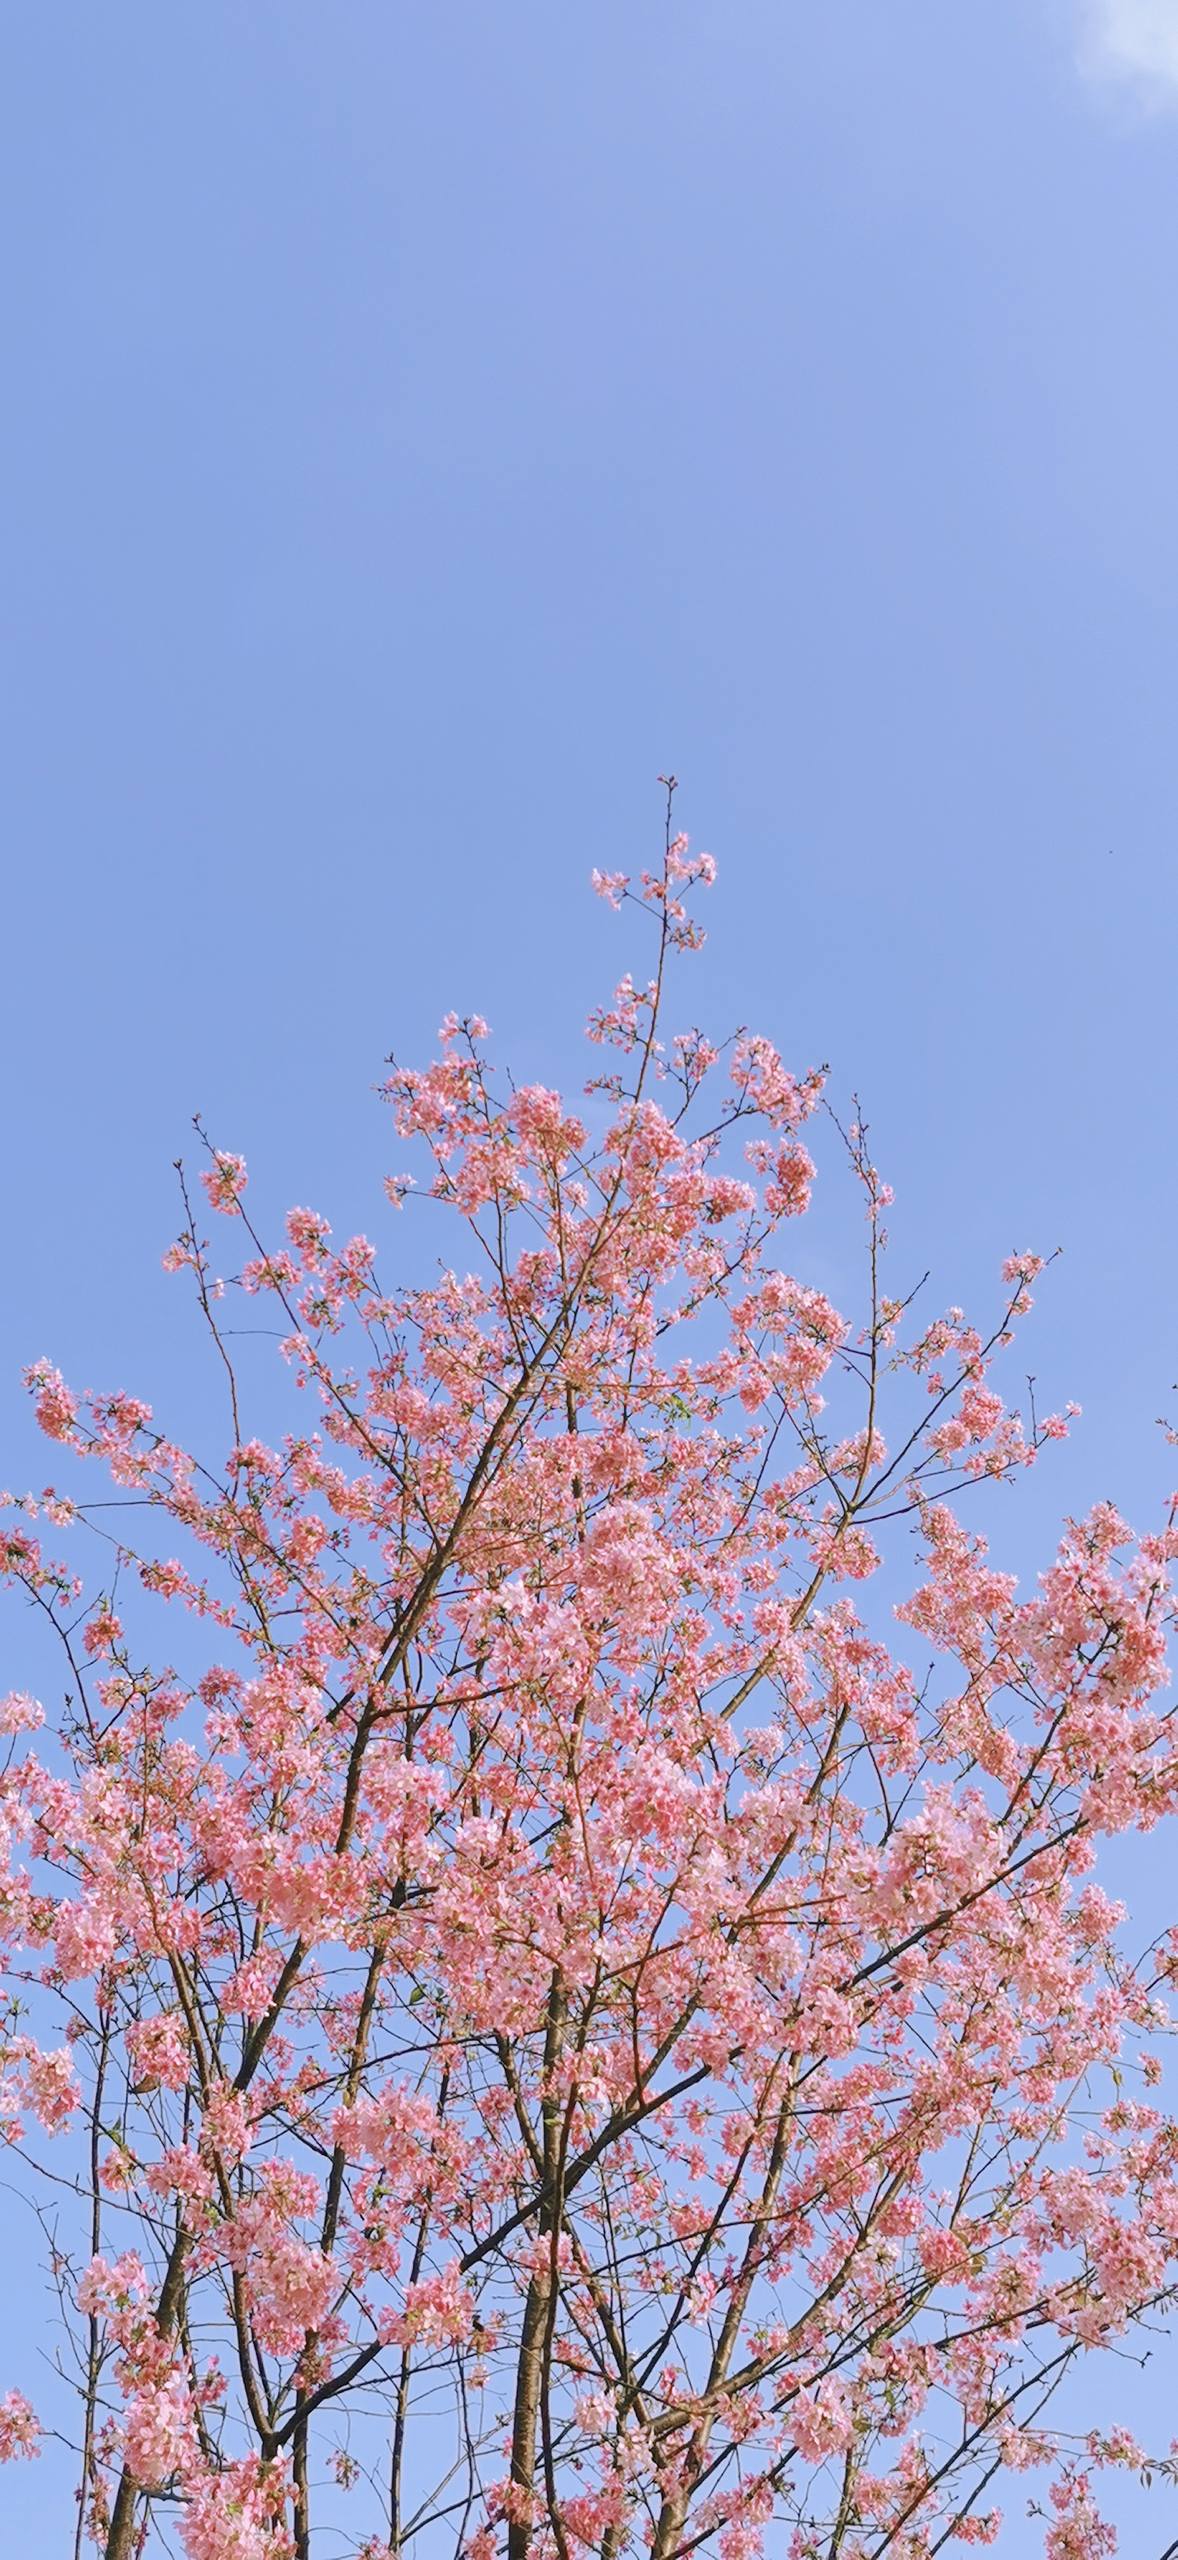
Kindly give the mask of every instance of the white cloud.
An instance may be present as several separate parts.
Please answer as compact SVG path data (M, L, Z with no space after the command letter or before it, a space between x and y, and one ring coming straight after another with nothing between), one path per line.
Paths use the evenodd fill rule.
M1178 105L1178 0L1086 0L1085 15L1086 56L1091 69L1128 78L1160 101L1167 98Z

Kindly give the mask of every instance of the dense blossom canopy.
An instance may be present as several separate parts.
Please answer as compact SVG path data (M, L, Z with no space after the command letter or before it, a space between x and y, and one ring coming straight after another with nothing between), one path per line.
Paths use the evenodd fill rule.
M232 1277L277 1313L297 1412L279 1446L250 1435L221 1290L191 1202L168 1262L193 1285L227 1403L225 1454L188 1454L129 1393L75 1397L48 1363L30 1372L41 1426L68 1453L69 1488L8 1504L0 1552L69 1655L66 1707L2 1702L3 2130L56 2179L54 2266L78 2389L79 2548L221 2560L381 2554L749 2560L912 2560L998 2535L1003 2473L1038 2506L1049 2560L1099 2560L1101 2467L1143 2459L1123 2428L1080 2439L1054 2430L1052 2395L1075 2361L1167 2296L1178 2251L1178 2130L1156 2102L1170 1945L1134 1968L1094 1868L1102 1838L1157 1824L1178 1796L1164 1658L1175 1518L1138 1540L1107 1505L1068 1528L1052 1567L1020 1597L977 1533L980 1480L1013 1478L1065 1424L1010 1407L992 1381L1042 1264L1013 1257L988 1331L888 1294L884 1192L856 1121L840 1134L865 1213L863 1305L849 1318L795 1268L822 1077L791 1075L767 1039L665 1029L668 970L699 938L691 896L712 872L669 821L659 869L595 881L653 940L652 980L624 982L589 1026L598 1068L580 1109L494 1072L480 1021L448 1019L435 1065L388 1075L397 1139L425 1151L428 1193L461 1233L430 1285L390 1286L364 1237L338 1247L321 1215L295 1209L278 1250L254 1233L242 1160L208 1146L203 1190L239 1242ZM29 2372L0 2399L0 2458L38 2449ZM102 1569L95 1588L46 1549L90 1520ZM150 1666L163 1604L191 1620L170 1642L190 1672ZM100 1462L125 1509L87 1510L78 1458Z

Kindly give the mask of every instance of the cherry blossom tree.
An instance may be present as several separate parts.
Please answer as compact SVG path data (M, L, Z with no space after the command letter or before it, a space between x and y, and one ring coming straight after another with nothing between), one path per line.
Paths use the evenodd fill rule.
M1115 2540L1099 2513L1102 2470L1145 2459L1122 2426L1068 2433L1057 2393L1079 2361L1164 2310L1178 2256L1178 2128L1157 2101L1176 1936L1135 1961L1096 1870L1102 1840L1157 1825L1178 1797L1164 1657L1176 1512L1142 1538L1099 1503L1023 1594L988 1559L977 1508L1066 1429L993 1384L1042 1263L1015 1254L983 1328L888 1281L885 1192L857 1119L837 1129L818 1074L792 1075L766 1038L668 1029L669 988L713 867L673 827L656 870L594 881L646 939L650 958L589 1023L595 1070L579 1108L494 1070L481 1021L447 1019L436 1064L387 1076L399 1151L390 1199L453 1232L428 1283L393 1284L363 1236L337 1246L322 1215L294 1209L280 1247L254 1231L243 1161L206 1141L202 1181L237 1289L273 1310L288 1366L292 1429L274 1446L253 1434L224 1293L191 1191L169 1265L192 1290L225 1409L203 1454L184 1450L131 1393L75 1396L46 1362L29 1383L69 1482L6 1506L1 1560L66 1656L61 1709L4 1700L2 2125L51 2207L63 2373L77 2385L78 2552L252 2560L402 2553L484 2560L682 2559L913 2560L998 2536L1003 2478L1039 2511L1049 2560L1099 2560ZM850 1316L797 1271L813 1173L805 1129L826 1128L863 1206L863 1273ZM2 2378L0 2457L34 2454L47 2427L29 2371ZM91 1507L85 1460L110 1481Z

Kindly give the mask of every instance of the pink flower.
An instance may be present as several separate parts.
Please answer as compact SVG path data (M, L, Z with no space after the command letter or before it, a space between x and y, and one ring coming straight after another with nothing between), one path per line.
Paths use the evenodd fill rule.
M67 2125L79 2105L81 2094L73 2059L65 2047L43 2052L29 2037L15 2039L9 2050L9 2057L19 2063L20 2102L33 2112L47 2131L58 2132Z
M0 2463L19 2458L34 2458L40 2451L41 2426L29 2403L19 2391L11 2388L0 2400Z
M226 1215L234 1214L248 1182L245 1160L242 1156L218 1150L214 1152L212 1165L201 1173L200 1179L213 1208Z
M401 2313L385 2315L380 2332L390 2342L431 2346L464 2342L469 2338L474 2314L474 2302L455 2261L438 2274L407 2285Z
M137 2080L142 2087L162 2086L177 2092L187 2085L191 2064L183 2017L179 2010L171 2009L132 2023L126 2031L126 2042Z
M226 2165L234 2165L243 2159L251 2147L254 2132L253 2117L247 2098L224 2083L211 2092L205 2104L201 2136L202 2148L212 2153Z
M843 2451L853 2440L854 2431L852 2406L845 2386L832 2378L820 2383L815 2390L800 2393L790 2406L788 2417L789 2429L798 2450L807 2461L821 2462L831 2454Z
M73 1980L99 1973L113 1956L117 1942L117 1930L112 1914L100 1898L95 1895L59 1907L54 1922L56 1962L66 1980Z
M292 2560L293 2548L286 2522L286 2481L280 2465L264 2466L256 2456L212 2473L193 2473L188 2480L186 2499L180 2519L180 2538L188 2560Z
M77 1421L78 1408L76 1399L66 1387L59 1371L45 1360L32 1365L25 1373L25 1382L34 1392L34 1408L38 1423L47 1436L68 1442L73 1436Z
M606 872L596 869L591 874L591 884L595 892L616 910L620 908L629 885L628 876L620 871Z
M21 1731L37 1730L44 1722L44 1710L39 1701L24 1693L12 1692L0 1700L0 1734L14 1734Z
M196 2444L189 2394L182 2375L175 2372L162 2382L142 2386L128 2401L124 2425L124 2448L128 2466L135 2479L146 2488L161 2488L185 2465Z

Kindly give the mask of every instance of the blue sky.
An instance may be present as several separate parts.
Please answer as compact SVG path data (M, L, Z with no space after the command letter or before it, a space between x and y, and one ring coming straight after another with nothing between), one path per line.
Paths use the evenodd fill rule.
M195 1109L250 1160L262 1210L302 1198L376 1232L386 1130L370 1091L389 1046L416 1055L448 1005L484 1010L523 1074L579 1075L574 1026L630 955L583 886L590 866L636 868L659 835L658 771L679 770L683 821L721 864L692 1011L763 1025L798 1066L829 1058L839 1095L858 1087L897 1195L896 1242L942 1297L976 1301L1012 1244L1063 1245L1034 1347L1047 1401L1080 1400L1084 1425L1029 1489L1016 1539L1032 1564L1057 1514L1107 1492L1145 1520L1175 1465L1154 1426L1178 1373L1173 1294L1178 586L1178 0L834 0L353 1L91 7L11 10L0 36L0 160L6 349L3 617L7 1252L0 1268L4 1476L38 1476L16 1378L44 1350L80 1383L126 1383L198 1421L186 1318L158 1263L175 1223L171 1168Z
M1170 1291L1176 596L1174 242L1178 189L1178 91L1097 68L1089 18L1057 1L706 4L257 6L203 4L13 13L4 36L2 168L9 393L4 409L7 935L8 1179L17 1207L0 1317L11 1366L47 1347L73 1375L169 1374L175 1313L157 1262L173 1220L170 1166L196 1107L252 1160L260 1199L312 1195L344 1220L365 1217L385 1135L368 1091L389 1046L415 1052L448 1004L480 1005L530 1072L577 1071L570 1031L620 954L582 885L591 862L630 867L658 830L656 772L676 764L685 822L722 865L700 1007L765 1022L797 1061L829 1057L839 1087L859 1086L899 1197L896 1232L963 1297L1015 1239L1062 1244L1043 1356L1087 1412L1081 1467L1133 1504L1175 1363Z

